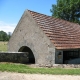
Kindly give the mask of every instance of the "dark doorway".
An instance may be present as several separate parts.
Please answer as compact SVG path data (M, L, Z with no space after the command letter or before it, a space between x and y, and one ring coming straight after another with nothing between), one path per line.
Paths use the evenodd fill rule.
M28 52L28 60L29 58L28 64L34 64L35 62L35 58L32 51L29 47L25 46L22 46L19 50L18 52Z
M79 51L77 50L73 51L63 51L63 61L64 65L68 60L70 60L74 59L79 58Z

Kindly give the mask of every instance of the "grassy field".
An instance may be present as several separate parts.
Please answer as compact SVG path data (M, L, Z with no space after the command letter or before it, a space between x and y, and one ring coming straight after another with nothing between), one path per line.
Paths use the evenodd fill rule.
M75 69L71 69L57 68L32 68L24 64L20 64L10 63L0 63L0 71L14 72L23 73L37 74L47 74L60 75L80 75L80 69L79 68Z
M4 51L5 53L7 50L7 43L9 42L4 42L0 41L0 52Z

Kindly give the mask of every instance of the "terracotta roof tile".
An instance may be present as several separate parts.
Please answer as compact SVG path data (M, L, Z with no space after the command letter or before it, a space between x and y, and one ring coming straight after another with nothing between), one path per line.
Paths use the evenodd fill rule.
M38 24L39 26L40 24L40 26L44 32L50 39L53 43L57 49L69 49L80 48L80 25L73 23L60 19L49 16L42 14L32 11L28 10L31 14Z

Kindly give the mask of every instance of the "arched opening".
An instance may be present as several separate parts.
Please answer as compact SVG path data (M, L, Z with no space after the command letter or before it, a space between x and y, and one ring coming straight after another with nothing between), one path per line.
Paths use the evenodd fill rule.
M32 51L29 47L25 46L22 46L19 50L18 52L28 52L28 60L29 58L28 64L34 64L35 62L35 58Z

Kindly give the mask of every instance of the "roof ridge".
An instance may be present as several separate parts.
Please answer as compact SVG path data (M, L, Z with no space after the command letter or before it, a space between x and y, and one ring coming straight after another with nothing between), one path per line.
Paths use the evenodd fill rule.
M32 13L36 13L42 15L49 17L53 19L56 19L64 21L69 23L69 24L73 23L71 24L79 25L80 26L78 23L71 22L60 18L57 18L53 16L51 16L44 14L34 11L26 9L31 13L32 16Z
M30 10L27 11L37 13L43 15L50 17L51 17L51 16L44 14L34 11Z

